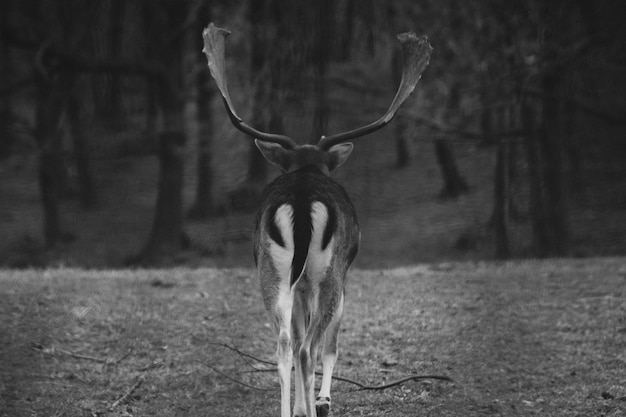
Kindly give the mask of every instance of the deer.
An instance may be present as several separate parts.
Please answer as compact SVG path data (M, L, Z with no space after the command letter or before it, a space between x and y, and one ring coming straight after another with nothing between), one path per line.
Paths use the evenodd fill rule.
M228 116L234 127L253 139L256 146L266 160L280 168L283 173L263 189L256 217L253 241L254 257L264 306L269 314L277 341L276 356L281 398L281 417L290 417L291 382L292 366L295 371L295 390L294 416L321 417L329 415L331 403L331 380L338 353L338 335L343 313L346 275L357 254L360 240L360 230L355 208L344 188L329 176L331 172L345 163L354 148L350 140L371 134L388 124L412 92L429 62L432 49L427 36L417 37L413 31L397 35L403 54L403 66L400 84L389 108L381 118L367 125L342 133L321 137L317 144L298 145L294 139L283 134L262 132L247 124L236 113L227 87L225 57L225 40L230 32L211 23L203 31L203 52L206 56L210 73L220 93ZM322 364L322 377L320 391L315 396L315 373L319 352Z

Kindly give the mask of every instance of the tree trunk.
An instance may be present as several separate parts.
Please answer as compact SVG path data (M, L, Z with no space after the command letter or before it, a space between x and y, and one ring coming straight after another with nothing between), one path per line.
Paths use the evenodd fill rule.
M199 219L208 217L215 212L215 206L212 193L213 185L212 156L211 136L212 132L206 125L208 124L206 120L201 122L201 131L198 142L198 151L196 171L197 175L197 180L195 196L195 200L189 213L190 217Z
M567 162L566 176L568 180L567 184L572 191L584 195L585 188L584 177L582 174L583 166L579 141L577 137L575 129L576 125L576 120L578 119L577 108L571 100L565 100L561 107L562 133L565 150L565 158Z
M2 94L0 97L0 160L9 157L13 151L13 146L16 138L13 125L14 119L14 114L11 94ZM13 77L15 70L13 66L13 57L12 50L6 41L2 40L0 43L0 79L3 85L8 85L15 81ZM0 2L0 28L6 28L12 17L12 2Z
M160 168L157 194L156 209L148 242L139 259L141 263L152 264L179 252L183 244L183 197L182 193L184 173L184 158L185 136L181 131L170 131L161 134L159 140L159 156Z
M329 111L327 85L326 75L332 52L333 26L333 20L334 16L333 9L333 2L330 0L319 0L318 3L316 27L317 27L314 48L315 71L314 76L315 105L313 119L313 134L311 138L311 143L316 144L322 135L327 133L329 117Z
M375 57L375 35L374 30L376 26L376 15L378 11L377 6L382 2L376 2L373 0L360 0L359 5L361 8L361 12L360 12L364 22L364 28L366 32L365 36L366 48L368 53L370 57Z
M354 27L355 5L356 0L347 0L346 2L342 25L341 26L340 38L339 59L343 61L349 60L351 55L351 51L353 47L354 37Z
M151 16L148 9L146 14L153 39L151 53L163 66L166 74L155 77L154 81L158 86L158 103L162 113L162 131L159 137L159 177L155 213L148 242L136 261L142 264L151 264L174 257L188 242L184 232L183 195L184 171L186 136L184 90L185 83L183 62L185 51L185 21L189 10L175 3L167 3L166 15ZM162 25L166 26L169 31L163 31ZM164 21L158 20L165 17Z
M0 79L6 84L13 81L12 77L13 73L12 68L13 63L11 49L5 40L0 41ZM11 94L0 95L0 123L8 123L9 117L12 113L11 108ZM12 4L8 2L0 2L0 28L5 29L8 25L12 14L11 9ZM6 144L1 142L9 140L9 126L3 125L0 130L3 134L0 140L0 159L3 155L3 150L9 148Z
M265 0L250 0L248 4L248 20L251 26L251 33L258 34L251 39L252 45L251 49L250 72L253 78L252 83L253 84L251 125L260 130L266 130L265 105L266 80L259 75L264 73L263 69L267 66L267 50L268 46L266 41L267 33L264 23L267 19L267 5ZM267 177L268 169L266 162L254 144L252 142L249 147L247 179L249 183L264 183Z
M543 257L562 256L569 256L571 251L565 188L563 176L563 153L562 138L559 125L559 100L557 96L557 73L544 74L542 81L543 95L543 109L541 115L541 123L537 129L535 125L536 121L530 104L526 99L522 103L522 115L525 133L525 143L530 184L530 207L533 235L532 248L535 256Z
M482 81L481 98L482 107L480 111L480 124L483 137L483 145L492 145L496 143L493 132L494 121L493 118L493 111L490 98L490 94L486 93L489 88L486 81Z
M495 255L495 259L508 259L510 256L510 251L507 230L507 200L508 171L507 167L508 153L508 146L506 142L501 139L498 142L496 150L496 163L494 173L494 206L492 220L492 225L494 229Z
M494 202L492 216L490 220L490 225L494 233L494 254L495 258L500 260L507 259L511 256L507 230L507 226L509 210L511 181L514 173L512 165L515 163L511 159L511 143L501 137L497 137L493 130L500 132L504 132L511 128L511 122L509 116L509 112L507 106L500 106L496 108L483 109L483 115L488 112L489 116L487 122L483 124L483 140L485 144L495 145L496 161L494 171Z
M97 197L92 173L87 139L85 133L84 120L85 116L81 109L83 108L81 100L80 93L77 88L73 88L70 94L68 105L68 118L73 144L74 156L78 176L79 198L81 205L84 209L89 209L94 207L97 202Z
M396 116L394 123L396 157L395 166L397 169L401 169L409 165L410 157L406 134L408 122L403 111L401 109ZM393 88L397 89L401 81L402 65L402 57L400 48L395 48L391 60L391 71Z
M453 155L452 151L446 142L441 138L436 137L434 141L435 155L441 171L444 182L444 186L439 195L441 199L455 198L470 190L467 184L460 174Z
M396 158L395 167L398 169L406 168L409 164L410 159L410 155L407 141L406 136L406 120L403 118L398 118L395 122L395 138Z
M440 168L444 184L442 189L439 194L441 199L455 198L469 191L469 187L461 175L458 168L451 148L447 142L440 136L436 136L433 143L437 162ZM461 100L461 83L453 83L450 88L445 108L445 114L452 115L458 112L459 104Z
M92 31L92 38L93 52L98 59L104 59L119 58L121 54L124 29L124 17L126 4L125 0L105 0L93 5L98 8L102 18L98 20ZM92 87L95 110L109 128L117 128L123 125L123 120L124 115L122 103L122 97L121 80L119 76L113 73L104 73L92 76Z
M539 256L545 254L548 244L544 235L545 224L543 188L542 183L540 153L538 143L537 117L534 113L532 103L525 97L521 103L521 115L524 133L524 142L529 179L529 210L531 217L532 239L532 250L535 256Z
M59 202L62 186L61 178L63 169L60 126L62 116L66 102L65 92L67 91L57 77L45 79L43 75L38 82L39 94L37 107L35 137L39 146L38 180L43 213L43 233L45 245L49 247L53 247L62 240L63 235L59 207Z
M197 93L196 98L197 113L196 118L198 125L197 151L196 170L197 180L195 194L195 200L189 212L189 216L195 218L206 218L213 214L215 210L215 206L212 194L213 185L212 158L212 137L213 131L211 106L214 90L210 84L209 72L204 66L204 57L198 54L198 64L202 64L203 70L199 71L195 80ZM194 33L201 33L202 28L209 19L209 14L208 5L206 5L199 10L199 17L196 21L196 29Z
M111 15L111 19L109 23L109 31L111 50L111 56L115 58L121 57L123 48L126 7L126 0L112 0ZM120 76L116 74L110 74L108 93L104 105L109 119L113 124L122 127L125 123L125 114L122 97L122 80Z
M507 216L514 221L519 221L525 218L524 214L517 204L515 197L515 191L517 190L518 178L518 172L517 168L518 158L518 144L516 140L514 140L507 144L507 182L508 180L507 188L508 192L507 197Z
M153 79L146 79L145 100L146 100L145 117L145 126L143 134L147 140L153 140L157 137L158 133L159 108L158 103L158 87L157 82Z
M556 71L544 74L542 82L544 97L541 136L541 142L542 152L545 157L545 162L543 168L543 178L546 189L546 213L549 226L548 233L548 245L546 255L551 256L569 256L571 251L570 243L568 213L566 200L567 196L563 168L564 150L559 107L561 103L558 96L559 92L560 73Z
M63 236L59 209L59 187L58 171L59 167L58 154L58 140L52 140L44 148L40 149L38 179L43 210L43 233L45 246L51 248L61 241Z
M269 112L268 119L268 132L284 134L283 114L284 114L283 92L289 82L286 79L288 74L285 67L285 56L283 51L277 53L271 45L289 38L291 35L286 28L286 22L290 17L286 14L281 0L273 0L271 10L271 18L270 25L275 26L274 38L269 40L268 49L268 59L270 67L269 84L269 90L266 90L266 98Z

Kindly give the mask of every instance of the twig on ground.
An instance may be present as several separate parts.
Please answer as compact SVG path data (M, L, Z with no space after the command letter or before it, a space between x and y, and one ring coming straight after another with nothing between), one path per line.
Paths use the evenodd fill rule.
M134 349L131 347L126 353L114 362L115 365L117 365L125 359L132 353Z
M249 359L251 359L255 361L263 364L272 366L276 367L276 364L266 360L261 359L249 354L247 354L236 348L234 350L245 363L251 368L256 371L262 371L264 368L259 368L252 363ZM226 344L222 344L222 346L226 347L232 350L232 347ZM236 345L235 344L234 340L231 337L232 346Z
M34 344L32 349L48 354L54 355L55 353L59 353L76 359L87 360L99 363L106 365L116 365L125 359L132 353L133 349L132 347L122 356L118 359L114 360L110 358L104 358L96 357L88 355L81 354L70 351L65 350L57 347L48 347L38 344Z
M101 358L87 355L79 354L69 351L64 350L59 348L53 348L53 350L60 353L77 359L88 360L100 363L106 364L110 362L110 359L106 358Z
M137 368L136 371L140 372L144 372L150 370L161 367L165 364L164 363L162 359L156 359L151 362L151 363L140 368Z
M207 364L200 361L197 361L218 374L231 381L237 384L241 385L245 387L259 391L267 391L271 390L270 388L266 388L254 386L250 384L244 382L232 377L224 372L212 366Z
M357 389L351 390L352 392L364 390L382 390L393 387L412 380L433 379L453 382L453 380L447 376L431 375L414 375L402 378L383 385L367 385L357 381L347 378L332 375L332 379L341 382L352 384L357 386ZM276 372L278 368L266 369L253 368L255 370L247 372ZM314 372L318 376L324 375L321 372Z
M267 365L276 366L276 363L262 359L248 353L246 353L242 351L237 348L224 343L223 343L212 342L208 344L211 345L220 346L228 349L238 354L239 356L248 358L253 360Z
M386 384L380 385L367 385L347 378L337 377L333 376L333 379L344 382L352 384L358 386L359 388L352 391L371 390L382 390L390 388L404 383L412 380L433 379L446 381L453 382L453 380L447 376L431 375L413 375L407 377L396 380Z
M144 382L144 378L143 376L139 376L136 382L128 389L126 393L125 393L118 399L107 408L108 411L112 411L114 409L119 405L127 401L136 389Z
M453 380L447 376L433 375L412 375L381 385L368 385L348 378L336 376L332 376L332 379L351 384L356 385L358 388L352 391L373 390L384 390L404 383L409 381L416 380L432 379L453 382ZM248 358L267 365L276 366L276 363L258 358L248 353L243 352L237 348L224 343L209 343L213 345L224 347L236 353L242 358ZM206 365L218 373L236 383L258 390L267 390L267 389L250 386L229 376L221 371L217 370L217 369L205 364ZM244 360L254 371L252 372L265 372L276 371L276 369L259 369L245 359ZM316 372L315 375L322 375L322 372Z

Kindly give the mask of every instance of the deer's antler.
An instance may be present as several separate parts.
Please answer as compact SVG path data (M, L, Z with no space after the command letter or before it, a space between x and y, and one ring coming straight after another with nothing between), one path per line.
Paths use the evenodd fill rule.
M430 44L427 36L417 37L413 31L396 35L402 47L403 59L403 68L401 81L397 92L388 110L380 119L365 126L350 131L328 136L322 136L317 145L321 150L328 150L333 146L340 143L375 132L391 121L402 104L412 93L423 72L428 65L431 53L433 49Z
M295 149L298 145L293 139L287 136L278 134L273 134L262 132L248 125L236 114L228 91L225 70L225 39L230 33L228 30L216 27L213 23L211 23L204 29L202 34L204 43L204 47L202 51L207 56L209 70L221 94L228 114L231 121L236 128L251 137L264 141L276 143L288 149Z

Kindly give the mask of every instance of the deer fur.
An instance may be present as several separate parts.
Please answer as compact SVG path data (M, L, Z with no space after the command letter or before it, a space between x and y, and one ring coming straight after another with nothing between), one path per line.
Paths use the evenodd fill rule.
M330 408L330 388L333 370L337 357L337 338L343 312L346 274L358 251L360 233L355 209L344 189L329 176L332 171L343 164L352 152L353 146L348 140L364 136L381 129L391 121L402 104L411 94L428 64L432 49L426 36L419 38L411 32L398 35L404 59L401 81L395 96L387 112L379 119L367 125L348 131L328 136L322 136L316 145L298 145L291 137L281 134L262 132L245 123L234 110L227 86L224 41L230 32L211 23L203 32L204 48L211 74L222 97L228 116L234 127L252 137L265 159L281 168L284 173L265 188L257 214L254 241L254 253L263 299L277 337L277 356L279 379L281 387L281 417L290 417L291 368L295 361L295 396L294 415L312 417L328 415ZM319 395L315 397L315 369L319 351L321 352L323 377Z
M256 219L254 251L263 299L272 321L272 325L278 337L277 357L282 396L281 417L290 416L290 378L292 363L295 362L295 398L294 415L309 416L326 415L330 406L330 383L337 354L337 337L343 309L345 279L347 270L357 254L360 235L355 209L344 189L327 174L345 162L352 149L352 144L336 145L328 151L305 147L295 150L285 150L279 145L256 141L257 145L267 160L279 166L286 172L268 185L264 191ZM314 390L317 355L322 346L323 379L316 411Z

